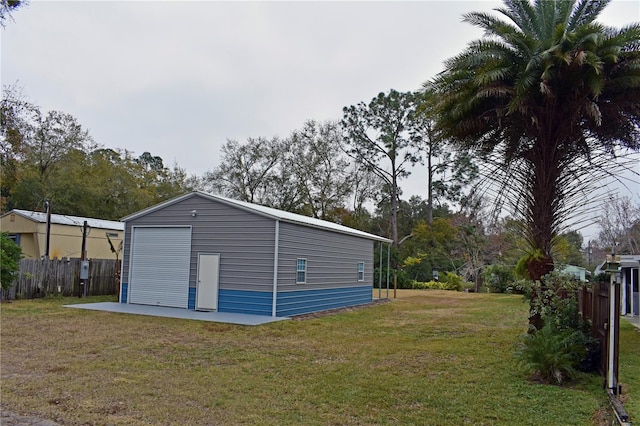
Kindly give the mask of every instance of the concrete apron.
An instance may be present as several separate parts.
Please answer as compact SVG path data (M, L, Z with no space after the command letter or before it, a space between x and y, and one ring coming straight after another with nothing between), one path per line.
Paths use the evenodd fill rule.
M64 307L120 313L163 317L194 320L224 323L242 325L259 325L289 319L288 317L275 317L235 313L227 313L196 311L178 308L143 305L118 303L114 302L100 302L98 303L64 305Z

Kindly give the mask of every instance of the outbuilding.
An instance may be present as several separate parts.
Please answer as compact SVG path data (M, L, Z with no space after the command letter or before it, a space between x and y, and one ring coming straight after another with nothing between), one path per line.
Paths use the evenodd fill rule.
M197 191L180 196L123 218L125 231L120 302L198 310L237 313L283 317L370 303L373 295L374 242L391 242L385 238L334 223Z
M122 222L58 214L52 214L47 218L47 213L15 209L2 215L0 219L0 229L5 232L21 247L23 257L39 259L43 257L56 258L82 258L82 248L84 224L87 223L86 248L87 258L100 259L117 259L119 254L119 248L122 241L124 226Z

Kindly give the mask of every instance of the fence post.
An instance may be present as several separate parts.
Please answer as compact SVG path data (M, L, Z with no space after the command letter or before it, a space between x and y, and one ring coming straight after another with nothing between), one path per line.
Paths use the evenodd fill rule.
M619 287L616 283L620 268L620 257L613 254L607 257L606 267L605 271L610 274L609 293L609 303L608 328L607 363L606 372L607 388L616 396L618 392L618 355L619 317L620 310L619 295Z

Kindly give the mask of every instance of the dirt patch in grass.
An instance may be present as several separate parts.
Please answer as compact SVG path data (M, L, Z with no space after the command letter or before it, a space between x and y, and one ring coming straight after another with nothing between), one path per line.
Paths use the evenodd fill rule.
M591 421L593 426L608 426L612 425L613 416L610 408L606 407L607 406L603 406L598 408L592 417Z
M0 414L0 424L4 426L59 426L59 424L52 421L32 416L22 416L8 411L2 410Z

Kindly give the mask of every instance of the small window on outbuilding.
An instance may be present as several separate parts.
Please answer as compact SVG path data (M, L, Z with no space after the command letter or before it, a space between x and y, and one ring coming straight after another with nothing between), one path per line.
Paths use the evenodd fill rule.
M358 281L364 281L364 262L359 262L358 265Z
M303 258L298 258L297 260L296 277L296 284L302 284L306 283L307 264L307 260Z

